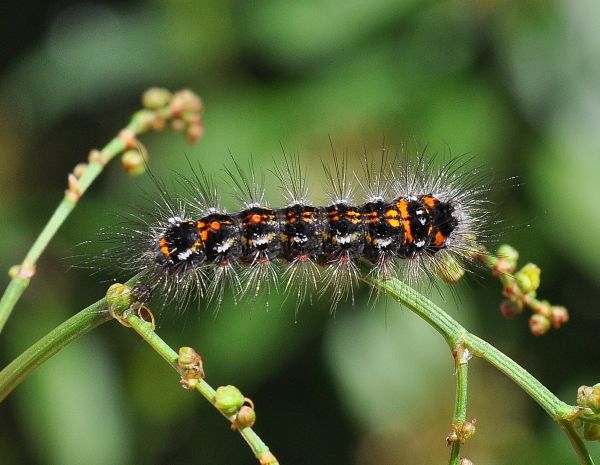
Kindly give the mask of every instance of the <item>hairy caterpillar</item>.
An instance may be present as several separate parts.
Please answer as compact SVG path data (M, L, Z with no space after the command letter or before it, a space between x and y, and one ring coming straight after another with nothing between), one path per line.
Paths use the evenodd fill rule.
M359 259L369 264L370 272L383 278L396 276L414 282L424 275L431 279L450 257L462 267L466 265L479 250L478 242L486 236L486 227L490 224L485 195L490 186L484 184L484 175L477 169L467 170L471 160L464 157L452 158L437 166L434 158L421 154L413 160L400 156L390 157L384 149L380 157L363 156L361 175L349 172L346 158L333 154L330 163L322 162L328 184L328 204L320 207L309 200L306 177L298 156L285 155L271 170L283 193L285 207L273 208L264 201L264 176L257 173L252 161L245 170L233 159L234 169L224 169L242 209L230 214L221 205L214 179L199 165L195 169L190 162L191 176L177 178L187 193L182 196L169 193L164 184L154 178L160 192L160 199L153 201L152 212L135 216L135 221L124 224L111 236L121 244L123 269L145 273L144 283L168 299L185 300L196 297L221 300L225 289L230 286L237 297L246 294L255 295L282 286L287 293L295 296L297 308L308 297L330 294L332 310L343 298L352 297L360 276ZM363 191L363 203L354 203L352 193L357 185Z

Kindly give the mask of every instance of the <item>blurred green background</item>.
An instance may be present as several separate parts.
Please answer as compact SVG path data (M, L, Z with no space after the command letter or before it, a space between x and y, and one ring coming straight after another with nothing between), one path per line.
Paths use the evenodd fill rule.
M161 178L186 169L185 154L217 175L230 150L242 162L252 154L257 165L266 170L281 153L280 143L289 151L298 151L309 170L314 201L324 200L318 158L330 156L329 139L351 155L386 144L398 149L403 141L441 151L472 154L500 178L518 176L520 185L492 193L504 225L500 237L543 268L541 295L570 308L571 323L538 339L530 335L525 315L511 322L499 315L500 284L487 276L475 278L441 304L460 322L516 359L563 399L573 403L578 385L598 383L600 354L600 212L600 3L594 0L525 2L502 0L432 2L416 0L286 1L133 1L5 2L1 9L0 48L0 269L18 263L62 196L68 172L94 147L101 147L126 123L147 86L191 87L205 100L205 138L189 147L177 133L143 135L151 156L150 166ZM269 307L224 303L217 317L209 309L162 313L158 332L173 346L192 345L202 353L211 385L235 384L257 404L257 430L283 463L416 465L445 463L448 452L444 440L450 426L454 392L453 362L440 336L409 312L392 303L369 310L365 288L354 307L346 303L331 317L326 302L302 308L296 319L292 306L272 295ZM111 322L61 352L24 382L0 407L0 462L4 465L253 464L249 449L205 400L179 388L177 377L137 336ZM92 187L39 262L38 273L0 338L0 363L5 364L57 324L102 296L107 284L86 271L71 268L81 250L75 247L115 220L111 213L127 211L144 200L140 186L149 186L147 177L129 180L115 162ZM469 417L477 417L477 434L463 450L475 464L571 464L577 461L565 437L537 405L499 373L482 362L472 362ZM268 183L267 197L276 205L280 196ZM600 458L598 443L589 446Z

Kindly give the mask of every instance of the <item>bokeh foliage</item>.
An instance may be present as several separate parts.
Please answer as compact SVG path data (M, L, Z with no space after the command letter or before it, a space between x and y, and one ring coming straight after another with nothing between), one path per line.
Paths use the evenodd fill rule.
M204 98L206 134L197 146L187 146L177 134L145 135L152 170L163 179L186 170L186 155L217 175L231 153L242 162L252 154L256 165L267 171L282 150L299 151L309 170L315 201L324 199L318 159L330 157L329 136L337 148L352 155L368 148L429 145L429 150L474 154L478 163L491 167L499 179L517 175L519 185L493 192L503 223L498 235L543 269L541 292L553 302L568 305L573 320L561 330L536 339L529 334L525 318L508 322L498 312L499 283L479 276L441 303L461 322L514 357L566 401L573 402L577 385L598 383L600 312L600 248L595 245L600 231L600 118L599 3L594 1L393 1L162 1L25 3L4 7L0 72L0 265L5 270L20 259L62 195L67 173L90 149L107 141L126 121L146 86L191 87ZM368 309L366 291L354 306L345 305L330 317L327 304L307 306L295 317L292 304L272 295L269 306L225 303L216 318L210 309L161 313L159 333L173 345L193 345L203 354L210 384L235 384L257 404L257 430L284 463L401 464L443 463L447 453L443 438L449 429L454 391L451 359L441 339L423 323L391 302ZM209 405L179 388L170 369L132 334L112 323L65 350L34 374L0 408L0 455L3 464L115 464L250 463L250 453ZM4 364L70 314L101 297L107 284L83 270L71 269L82 249L74 245L94 238L95 231L115 221L110 213L127 211L144 200L139 186L149 189L147 177L131 182L115 165L92 187L38 265L39 272L0 338L0 361ZM558 429L532 401L499 374L480 362L473 362L469 416L477 417L477 435L463 451L477 464L573 464L574 454ZM280 196L268 181L267 197L276 205Z

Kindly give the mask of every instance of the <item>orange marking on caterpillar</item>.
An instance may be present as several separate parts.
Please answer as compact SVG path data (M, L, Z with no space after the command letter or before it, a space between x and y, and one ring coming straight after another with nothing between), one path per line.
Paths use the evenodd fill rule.
M437 231L434 238L433 245L438 247L444 245L445 241L446 243L447 238L441 231Z
M160 250L162 254L168 257L169 257L170 253L169 247L168 247L166 239L164 237L160 239L159 244Z
M406 244L413 243L414 239L411 229L410 222L410 216L408 212L408 200L401 200L396 204L401 214L404 227L404 234L405 232L404 243Z
M208 230L206 222L202 221L197 222L197 226L199 230L199 236L202 242L205 243L208 239Z
M390 227L396 229L400 227L400 222L397 218L399 214L397 210L392 209L388 209L384 214L386 221Z
M429 207L433 207L440 202L439 201L436 197L435 197L431 195L424 195L423 197L422 195L422 200L425 204L425 205Z
M362 223L362 214L359 212L355 210L349 210L345 213L345 217L347 221L349 221L354 224L358 224Z

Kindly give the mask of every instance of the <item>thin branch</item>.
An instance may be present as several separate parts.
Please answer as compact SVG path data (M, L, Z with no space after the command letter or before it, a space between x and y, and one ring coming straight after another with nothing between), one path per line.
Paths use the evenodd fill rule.
M98 326L113 319L114 315L124 315L132 303L131 288L138 283L139 274L123 285L113 285L109 290L110 306L105 297L81 311L60 325L29 348L0 372L0 402L34 370L53 355L69 344ZM159 337L148 324L130 311L125 317L119 319L126 325L132 328L171 366L178 371L178 354ZM239 432L248 444L261 465L278 465L278 461L258 435L249 427L240 427L236 422L236 415L229 415L219 410L231 423L236 425ZM215 390L201 378L193 387L201 394L215 407ZM115 291L111 295L111 289L116 289L120 286L120 291Z
M585 445L581 440L574 442L574 430L566 429L564 425L577 416L579 409L560 400L538 380L517 363L490 344L469 332L440 308L406 284L396 279L378 280L366 274L361 278L366 282L389 295L422 318L441 334L452 350L460 341L475 356L482 358L505 374L510 379L522 389L546 411L554 420L560 423L576 451L582 464L587 465L594 464Z
M31 346L15 359L0 372L0 402L8 396L29 374L63 348L107 321L110 321L113 317L105 297L84 309L64 322ZM113 310L119 310L124 311L130 305L128 300L113 302ZM131 287L138 283L139 274L127 281L126 286Z
M454 410L453 425L453 430L459 429L463 425L466 420L467 401L468 393L468 360L463 360L460 348L455 352L456 368L456 394ZM452 441L449 461L449 465L460 465L460 450L462 441L458 438L458 440Z
M447 342L450 348L454 349L460 344L473 355L484 359L504 373L527 393L562 427L578 455L583 465L594 465L584 442L579 438L571 421L581 415L580 408L564 403L523 368L497 349L485 341L470 333L441 309L409 286L397 280L377 280L366 275L362 278L370 284L385 292L422 318L441 334ZM28 349L0 373L0 399L4 398L34 369L66 345L110 318L106 308L106 301L102 299L68 320ZM174 359L174 352L165 344L157 350L172 366ZM458 398L454 416L462 416L462 409L466 402ZM213 399L214 391L207 390L202 394L209 400ZM459 387L456 394L461 398L467 393ZM256 441L248 431L249 437L243 436L248 441ZM146 337L157 337L153 331L147 333Z
M0 402L35 369L63 348L83 335L100 325L112 319L111 315L106 309L106 300L102 299L73 316L45 336L29 348L7 366L0 373Z
M581 464L588 465L594 465L594 461L590 455L584 442L576 430L574 426L572 421L566 420L560 420L559 424L569 439L573 448L577 454Z
M144 102L146 109L136 112L127 126L100 151L94 150L89 155L88 163L79 165L68 177L68 187L62 200L20 264L10 269L11 280L0 301L0 333L14 308L36 271L36 263L39 258L57 231L76 206L81 197L110 161L116 156L128 149L134 149L140 145L136 138L140 134L152 129L157 130L163 129L168 121L182 121L182 127L187 127L188 140L192 140L194 136L199 135L198 128L201 128L199 117L202 107L200 99L188 90L183 90L172 95L163 89L150 89L144 95Z
M155 333L150 324L140 318L134 312L129 312L124 318L129 325L174 369L179 372L178 365L178 354L163 340ZM237 427L237 429L249 446L261 465L277 465L279 463L270 451L268 447L254 431L249 427ZM215 391L205 380L201 379L195 385L195 389L217 409L232 425L236 425L236 418L235 414L229 415L217 408L215 404Z

